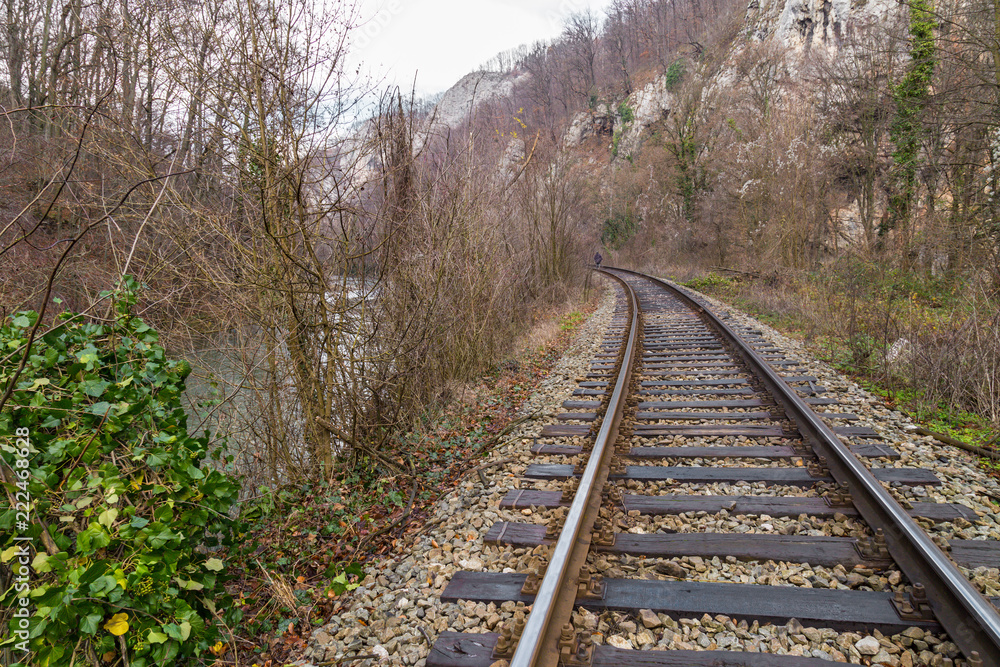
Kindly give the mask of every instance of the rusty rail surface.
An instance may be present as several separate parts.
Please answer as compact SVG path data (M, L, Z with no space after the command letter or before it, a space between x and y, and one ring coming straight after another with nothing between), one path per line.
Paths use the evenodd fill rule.
M600 503L600 491L607 476L607 466L624 409L634 354L639 333L638 318L639 309L637 296L627 282L616 278L624 287L629 300L631 314L629 328L617 380L594 445L534 602L509 667L552 666L559 664L558 640L564 623L571 615L576 595L576 574L589 552L591 531Z

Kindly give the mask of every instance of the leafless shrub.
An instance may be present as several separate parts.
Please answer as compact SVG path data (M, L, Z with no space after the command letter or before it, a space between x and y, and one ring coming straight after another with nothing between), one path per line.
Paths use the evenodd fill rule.
M941 403L956 411L967 411L983 416L995 424L1000 424L1000 306L980 290L970 294L957 310L944 322L912 328L906 332L912 351L903 367L912 383L926 391L926 401L933 405Z

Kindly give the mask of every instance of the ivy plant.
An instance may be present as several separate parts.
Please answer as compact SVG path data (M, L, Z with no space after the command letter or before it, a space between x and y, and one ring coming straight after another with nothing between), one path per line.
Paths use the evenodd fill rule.
M625 100L618 105L618 113L621 118L623 125L628 125L634 121L634 111Z
M896 185L889 201L889 219L879 227L880 237L898 224L907 224L917 191L921 144L923 137L922 115L929 99L935 64L935 51L934 34L935 18L930 0L914 0L910 4L910 62L905 74L893 91L896 101L896 113L890 128L890 136L895 145L892 155L895 166Z
M231 544L236 527L228 513L238 494L237 481L216 469L206 457L221 458L220 449L210 453L209 434L189 434L180 398L190 367L186 362L168 359L155 331L133 314L138 284L127 277L109 297L115 314L105 322L66 312L33 342L24 370L0 415L0 451L5 501L0 507L0 568L0 580L7 580L26 536L32 547L29 600L31 612L28 644L14 630L23 627L14 613L24 605L13 586L0 593L0 614L14 659L34 665L129 665L133 667L207 662L223 651L224 629L239 621L239 613L225 590L226 564L212 549ZM22 311L0 324L0 393L10 385L38 314ZM27 521L16 510L26 496L30 498ZM15 442L14 433L28 437Z
M677 59L667 68L665 75L665 83L667 90L674 90L682 80L686 71L684 59Z

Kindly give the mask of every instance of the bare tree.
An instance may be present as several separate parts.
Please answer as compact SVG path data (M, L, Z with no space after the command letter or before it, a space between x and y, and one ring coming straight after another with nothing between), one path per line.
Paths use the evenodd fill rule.
M527 237L536 283L541 288L548 289L564 283L583 266L583 254L578 244L586 213L585 180L577 172L569 156L561 152L555 154L551 161L539 162L526 172L519 183L519 207L527 228Z
M597 40L600 27L597 17L589 10L573 14L566 20L562 35L566 56L565 66L573 93L583 100L588 100L595 90L596 82L595 65L597 50Z
M629 0L615 0L608 10L608 17L604 30L612 68L618 72L621 84L620 89L625 96L630 95L632 91L632 85L630 70L635 61L634 52L638 36L633 32L636 22L634 14L634 3Z
M888 165L886 159L884 143L888 138L892 110L891 79L901 57L889 25L849 25L841 53L815 63L816 74L812 81L821 92L819 103L837 148L837 157L834 163L838 171L837 177L849 185L850 195L857 202L858 216L865 245L874 250Z

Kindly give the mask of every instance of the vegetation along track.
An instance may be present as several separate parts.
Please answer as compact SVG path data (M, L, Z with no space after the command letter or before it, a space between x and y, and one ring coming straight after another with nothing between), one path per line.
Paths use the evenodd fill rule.
M934 472L923 468L867 466L862 462L900 458L870 427L851 426L856 416L835 411L838 401L755 331L714 316L707 307L670 283L611 267L604 272L621 283L629 305L618 310L597 358L557 424L544 427L532 451L541 456L566 456L570 463L531 465L524 476L532 480L564 480L562 491L523 488L509 492L500 505L509 508L568 508L555 513L561 526L498 521L485 536L488 543L534 548L537 557L530 572L456 572L441 600L525 604L498 633L442 633L427 658L428 667L472 667L509 659L511 665L627 665L800 666L830 664L819 657L740 651L738 641L710 640L693 626L728 628L740 637L768 622L797 637L874 632L853 650L872 664L888 655L889 664L901 664L888 636L900 636L906 646L938 644L943 630L971 665L1000 665L1000 600L985 598L956 567L994 566L1000 559L997 541L951 540L941 548L915 521L948 522L977 518L961 504L897 501L886 487L940 484ZM767 532L677 532L680 522L719 513L757 516L763 523L793 516L820 530ZM770 586L737 583L748 578L728 573L728 583L696 580L700 572L723 569L745 561L809 564L811 580L775 574ZM702 650L626 650L649 648L667 631L699 644ZM857 590L842 583L888 572L891 590ZM619 624L618 644L606 640L610 622ZM745 495L719 495L734 487L747 490ZM932 664L945 664L940 654L926 653ZM678 557L696 565L694 573L678 564Z

